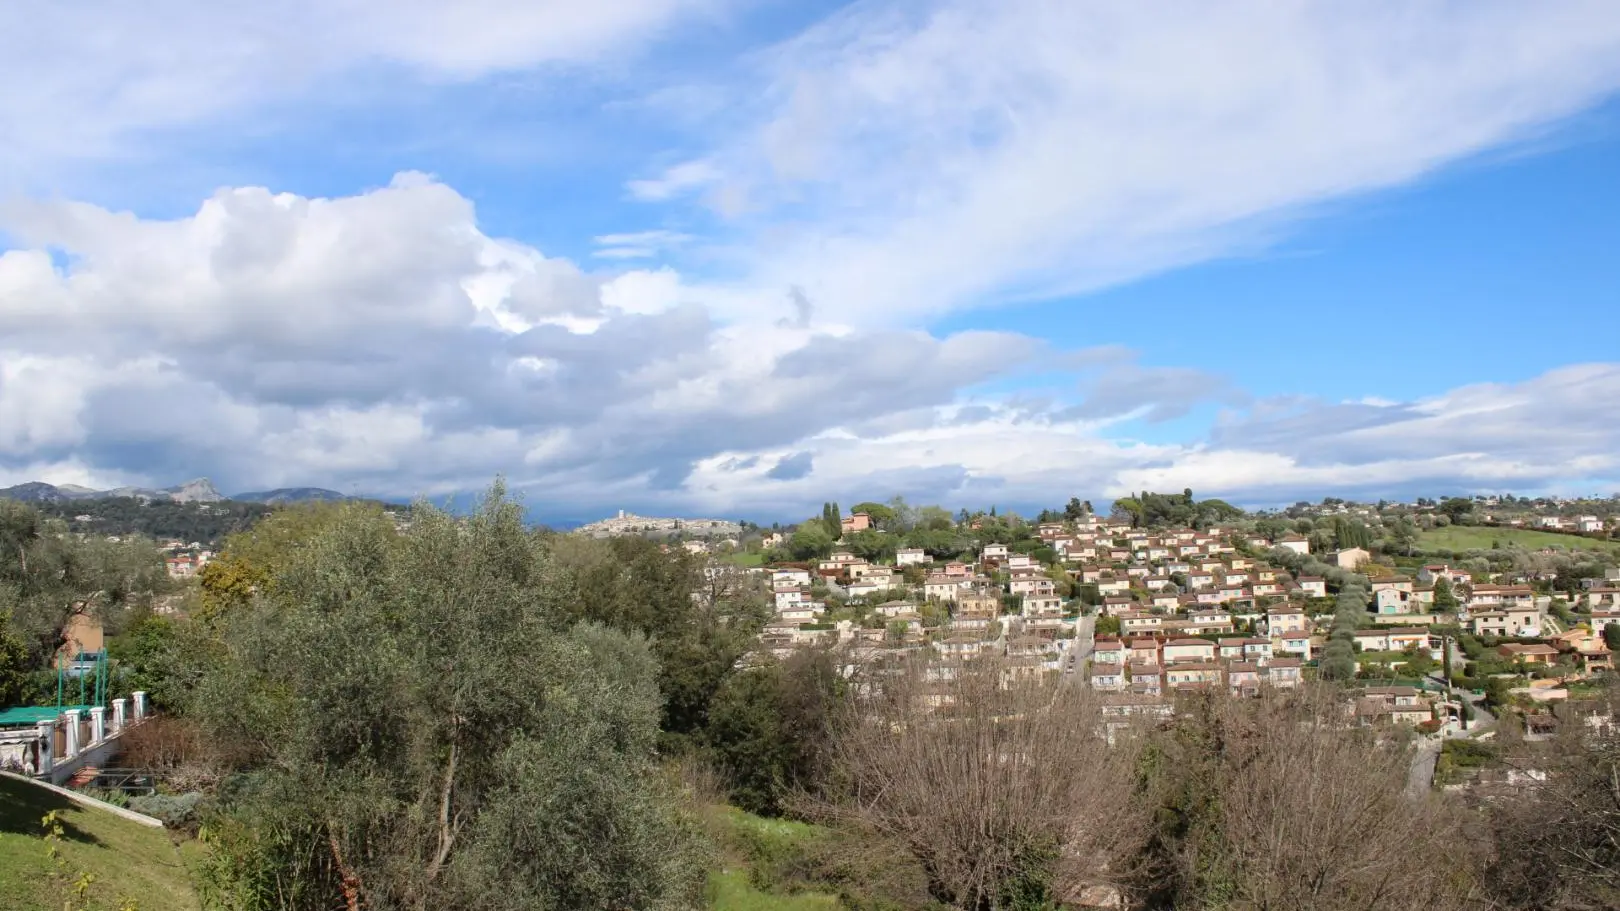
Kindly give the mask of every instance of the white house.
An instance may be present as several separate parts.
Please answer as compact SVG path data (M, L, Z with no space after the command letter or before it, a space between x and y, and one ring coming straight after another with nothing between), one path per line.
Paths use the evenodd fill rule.
M926 552L920 548L906 548L896 551L896 566L922 565L929 562Z

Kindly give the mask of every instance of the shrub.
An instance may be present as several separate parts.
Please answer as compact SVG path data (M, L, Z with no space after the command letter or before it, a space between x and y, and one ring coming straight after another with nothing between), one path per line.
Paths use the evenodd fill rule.
M205 797L200 791L174 795L156 794L129 798L127 805L129 809L161 820L167 828L186 830L194 829L198 821L198 807Z

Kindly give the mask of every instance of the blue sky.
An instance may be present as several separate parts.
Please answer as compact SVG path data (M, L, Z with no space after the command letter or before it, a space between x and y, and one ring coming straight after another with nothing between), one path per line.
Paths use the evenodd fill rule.
M1457 491L1609 492L1619 488L1620 106L1620 24L1607 3L1173 4L1173 11L1098 2L667 0L288 3L272 11L169 0L149 5L23 2L0 11L1 134L0 293L0 482L167 483L206 474L229 490L308 484L394 496L464 494L502 473L543 518L587 518L618 508L790 519L824 501L886 497L1027 508L1151 487L1194 490L1255 505L1332 495L1391 497Z

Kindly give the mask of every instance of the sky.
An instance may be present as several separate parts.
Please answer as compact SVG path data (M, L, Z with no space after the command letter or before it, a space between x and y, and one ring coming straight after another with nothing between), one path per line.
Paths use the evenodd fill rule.
M0 8L0 486L34 480L104 487L210 478L225 492L308 485L389 498L451 499L504 477L540 520L588 520L616 511L788 520L865 498L1031 510L1147 489L1184 490L1258 507L1337 495L1369 499L1494 492L1607 495L1620 489L1620 28L1611 0L1117 3L1098 0L792 0L285 0L280 4L15 0Z

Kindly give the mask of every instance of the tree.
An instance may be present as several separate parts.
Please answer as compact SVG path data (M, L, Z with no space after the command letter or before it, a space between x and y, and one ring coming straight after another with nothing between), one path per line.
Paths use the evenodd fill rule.
M1519 742L1508 760L1510 768L1535 769L1536 775L1525 775L1519 787L1485 805L1487 822L1498 856L1487 869L1487 880L1500 907L1515 909L1588 909L1620 907L1620 732L1620 684L1612 680L1596 700L1564 708L1558 735L1548 743Z
M1090 512L1089 503L1083 502L1077 497L1071 497L1063 511L1063 518L1069 521L1078 521L1086 517Z
M1609 622L1603 628L1602 635L1606 646L1613 652L1620 652L1620 623Z
M585 907L683 907L696 900L702 878L690 847L694 838L653 772L661 705L655 661L645 639L586 624L567 627L557 607L572 598L539 536L524 530L519 509L496 487L475 515L462 519L420 506L403 535L349 514L279 563L268 590L216 619L227 659L199 685L189 710L213 738L241 745L248 777L224 798L215 821L216 886L239 904L262 906L251 898L265 883L275 882L274 905L286 908L506 909Z
M1459 602L1452 585L1448 578L1444 576L1435 578L1434 589L1434 601L1437 612L1455 612L1459 606Z
M869 501L856 504L852 509L852 513L866 513L875 525L886 530L893 524L896 518L896 511L885 504Z
M1348 637L1336 636L1331 638L1325 647L1319 665L1319 672L1324 680L1343 681L1354 677L1356 669L1354 650Z
M882 687L852 688L860 696L854 706L866 722L843 726L834 742L828 792L807 807L812 816L839 826L861 838L912 856L925 872L931 899L959 909L1049 907L1085 885L1117 881L1145 831L1145 820L1122 796L1131 792L1136 752L1122 732L1110 747L1099 705L1087 689L1067 690L1056 700L1050 683L1005 678L1000 663L980 659L949 680L931 680L919 668L884 678Z
M822 522L830 538L835 541L842 536L842 514L837 502L829 502L824 504L822 516Z
M9 612L0 611L0 707L10 706L20 702L30 669L27 646L23 639L11 630Z
M1220 692L1187 696L1173 723L1153 736L1147 747L1140 790L1157 828L1141 864L1152 907L1252 909L1258 911L1385 909L1392 911L1448 911L1469 907L1475 891L1462 819L1434 801L1409 799L1405 793L1411 757L1403 742L1351 724L1336 687L1314 687L1292 692L1266 689L1257 698L1233 699Z
M1441 501L1437 507L1439 512L1447 516L1453 524L1463 524L1464 518L1470 516L1474 509L1474 503L1471 499L1459 497L1450 497Z
M830 552L837 538L827 532L825 522L808 521L800 524L788 541L787 550L797 560L803 560L826 557Z
M732 676L717 695L704 739L714 755L732 802L750 812L773 816L781 813L790 799L816 788L827 769L831 739L837 725L844 685L831 656L825 650L800 649L784 661L750 669Z
M1390 543L1393 547L1403 550L1409 557L1415 550L1419 539L1418 528L1411 518L1402 515L1389 526L1388 535Z

